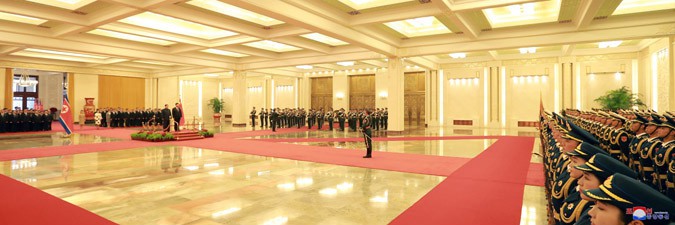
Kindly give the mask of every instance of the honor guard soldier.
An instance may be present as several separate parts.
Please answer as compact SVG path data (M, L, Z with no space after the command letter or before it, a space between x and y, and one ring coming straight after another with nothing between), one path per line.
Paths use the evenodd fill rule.
M656 189L659 189L653 185L654 178L653 176L654 172L654 168L653 157L652 152L657 151L661 143L661 138L660 136L662 132L657 130L661 130L661 124L664 122L657 115L651 114L652 120L648 122L646 127L645 132L649 134L649 138L643 141L639 151L640 169L639 174L641 179L644 183L649 185Z
M662 126L658 128L657 132L662 132L658 135L663 139L652 151L653 158L654 162L654 186L659 188L657 189L662 193L667 194L667 185L668 165L667 161L669 160L671 154L673 154L673 148L675 148L675 120L672 118L666 115L666 121L663 121Z
M364 140L367 150L367 154L362 158L372 158L372 137L371 122L372 120L369 115L370 112L367 110L364 111L365 116L364 117L361 125L362 125L360 129L362 130L364 136Z
M275 109L271 109L270 118L270 123L273 132L276 132L277 120L278 115Z
M382 123L385 130L389 129L388 128L388 108L385 108L383 112L382 119Z
M326 113L325 117L327 121L329 126L329 130L332 131L333 129L333 123L334 119L333 114L333 110L331 109Z
M645 131L646 124L650 121L638 114L635 114L635 119L631 121L630 131L634 133L634 136L629 145L629 151L630 149L629 158L629 165L634 171L639 172L640 170L640 157L639 153L641 144L648 139L648 135Z
M372 114L372 120L373 126L376 131L379 131L380 112L379 109L376 109Z
M596 154L588 160L585 164L574 166L574 168L583 172L583 176L578 182L578 193L587 190L599 188L600 185L610 176L616 173L622 174L633 179L637 179L637 174L632 169L628 167L622 162L604 154ZM575 217L577 225L591 225L591 219L589 214L590 206L578 215L579 210L571 210L564 207L560 210L565 210ZM586 200L591 200L582 194L578 196ZM589 201L588 205L594 205L594 201ZM572 207L576 209L573 205Z
M264 116L265 108L261 108L261 110L259 114L260 126L260 128L263 128L264 126Z
M354 110L350 110L350 112L348 116L349 124L349 126L352 131L356 131L356 112Z
M611 127L612 127L611 131L609 135L609 153L615 158L623 162L627 162L626 157L628 152L629 136L624 125L627 119L621 115L611 112L610 113L612 122Z
M321 110L317 111L316 115L318 123L318 130L321 130L324 123L324 114L323 109L319 109Z
M250 113L251 125L254 129L255 128L255 124L256 114L257 113L255 108L254 106L251 112Z
M340 130L340 131L344 131L345 125L345 120L346 116L343 108L341 108L338 113L337 116L339 124Z
M582 212L589 208L590 206L586 200L582 200L580 195L576 187L571 187L572 189L567 198L566 197L558 211L560 219L557 224L573 225L578 220ZM569 156L571 161L569 171L571 179L576 179L578 184L580 178L583 176L583 172L575 167L583 165L587 162L595 155L604 154L606 156L607 152L600 148L582 141L573 151L565 152L565 154Z
M661 224L668 224L673 221L675 213L675 202L655 190L633 178L617 173L608 178L596 189L585 190L581 192L590 199L596 201L595 205L588 213L591 217L593 224L628 224L635 225L642 224L646 225Z
M310 109L308 113L307 121L308 123L308 129L312 129L312 127L314 123L315 117L315 113L313 109Z

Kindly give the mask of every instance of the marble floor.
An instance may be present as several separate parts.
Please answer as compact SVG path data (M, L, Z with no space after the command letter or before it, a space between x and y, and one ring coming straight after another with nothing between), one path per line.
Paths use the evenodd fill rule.
M168 145L161 146L38 158L29 158L0 162L0 173L42 190L120 224L387 224L445 179L445 177L325 164L234 153L189 147ZM381 141L374 142L374 150L379 151L452 157L473 158L495 143L498 139L475 139L473 140ZM93 135L76 134L64 140L58 133L21 136L0 136L0 150L25 148L113 142L121 140ZM416 136L479 136L502 135L534 136L534 130L464 129L437 127L410 127L404 134L389 135L385 132L374 132L374 136L385 137ZM523 195L521 224L546 224L546 213L543 187L525 185ZM357 132L321 131L313 130L249 137L255 139L322 138L338 138L363 137ZM293 144L330 147L340 149L364 149L363 142L289 142ZM227 123L220 126L204 127L219 133L246 131L253 128L230 127ZM539 140L535 139L533 153L539 152ZM541 158L534 154L530 162L541 163Z

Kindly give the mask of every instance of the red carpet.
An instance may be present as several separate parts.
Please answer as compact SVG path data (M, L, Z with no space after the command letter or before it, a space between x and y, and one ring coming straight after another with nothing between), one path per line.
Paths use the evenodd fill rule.
M542 163L530 163L526 180L526 185L537 186L541 186L542 188L545 184L545 181L543 165Z
M58 225L91 224L102 225L115 223L86 210L62 200L38 189L25 184L3 175L0 175L0 197L5 207L1 207L0 214L0 224L23 225Z
M534 138L514 137L504 137L491 146L477 157L467 163L452 174L421 199L389 224L446 224L461 225L500 224L517 225L520 221L523 191L534 142Z
M508 136L416 136L407 136L405 137L373 137L372 140L375 141L416 141L439 140L464 140L487 139L497 139ZM284 142L288 143L295 142L362 142L364 138L360 137L358 138L287 138L265 139L259 139L268 142Z

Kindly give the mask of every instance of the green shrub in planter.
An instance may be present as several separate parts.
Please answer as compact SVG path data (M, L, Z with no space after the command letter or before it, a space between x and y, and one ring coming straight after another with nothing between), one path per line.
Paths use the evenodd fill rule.
M603 109L608 110L615 111L619 109L629 109L634 106L642 107L646 106L643 101L639 98L640 96L636 94L631 93L630 89L624 86L623 88L608 91L605 95L599 97L594 100L600 104Z
M163 136L163 140L173 140L174 138L173 134L169 133L167 133Z

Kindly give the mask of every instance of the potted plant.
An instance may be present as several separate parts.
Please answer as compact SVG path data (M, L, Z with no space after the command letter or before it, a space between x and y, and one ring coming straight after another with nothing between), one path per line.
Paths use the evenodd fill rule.
M600 104L602 108L608 110L615 111L619 109L629 109L634 106L646 106L642 100L640 99L638 94L633 94L627 87L623 86L622 88L608 91L605 95L599 97L594 100Z
M215 97L211 99L210 98L208 105L213 111L214 112L213 119L214 117L214 122L218 121L219 122L222 115L219 113L221 112L223 108L224 102L222 99L217 99L219 98Z

